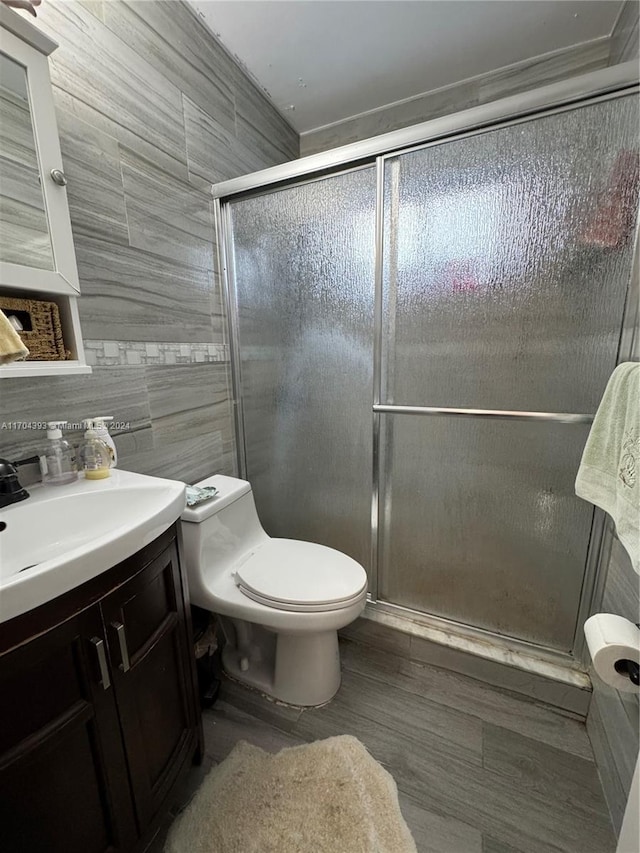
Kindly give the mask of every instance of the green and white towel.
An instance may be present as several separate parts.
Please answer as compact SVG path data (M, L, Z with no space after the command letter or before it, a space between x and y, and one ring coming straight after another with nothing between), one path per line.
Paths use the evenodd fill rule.
M618 537L630 555L633 567L640 575L640 363L622 363L614 371L607 385L586 443L575 485L576 494L607 512L614 520Z

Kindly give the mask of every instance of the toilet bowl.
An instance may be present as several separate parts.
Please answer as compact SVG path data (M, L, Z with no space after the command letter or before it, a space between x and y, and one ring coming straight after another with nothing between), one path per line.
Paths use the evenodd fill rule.
M222 659L224 668L232 677L281 701L300 706L316 706L331 700L340 686L340 666L337 631L357 618L366 604L367 578L363 567L345 554L323 545L301 541L268 537L258 518L250 485L247 481L216 474L196 485L217 487L218 495L213 499L183 512L182 525L185 558L191 602L218 615L225 639Z

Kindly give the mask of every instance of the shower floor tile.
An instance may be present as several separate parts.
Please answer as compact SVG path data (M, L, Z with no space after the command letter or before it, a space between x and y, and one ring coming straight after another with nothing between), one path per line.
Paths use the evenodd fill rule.
M614 853L615 840L583 721L567 714L460 675L342 640L343 682L337 697L325 708L302 711L279 706L225 679L218 703L204 714L205 741L209 761L221 762L239 739L244 739L271 751L339 734L355 734L394 777L399 788L400 804L421 853Z

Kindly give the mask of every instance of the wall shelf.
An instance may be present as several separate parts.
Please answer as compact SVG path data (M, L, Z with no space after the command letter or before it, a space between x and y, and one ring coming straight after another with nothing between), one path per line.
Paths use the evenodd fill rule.
M88 374L92 372L92 368L89 365L73 360L62 362L55 362L39 361L16 363L0 367L0 378L19 378L45 376L55 376L83 374Z
M77 298L63 294L24 291L0 285L0 296L34 299L42 299L49 302L55 302L58 306L64 344L71 357L65 360L35 360L19 361L0 366L0 378L23 378L27 377L84 374L92 373L92 368L86 364L77 305Z

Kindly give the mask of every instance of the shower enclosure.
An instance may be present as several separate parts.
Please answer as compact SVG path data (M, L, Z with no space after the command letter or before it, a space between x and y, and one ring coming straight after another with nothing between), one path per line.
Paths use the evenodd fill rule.
M259 512L269 534L312 540L343 550L368 568L373 606L537 648L560 658L571 653L593 590L601 524L592 507L574 496L574 481L589 426L607 380L617 361L628 357L630 319L636 309L632 288L638 188L638 127L637 70L622 66L311 158L216 186L232 326L240 472L252 482Z

